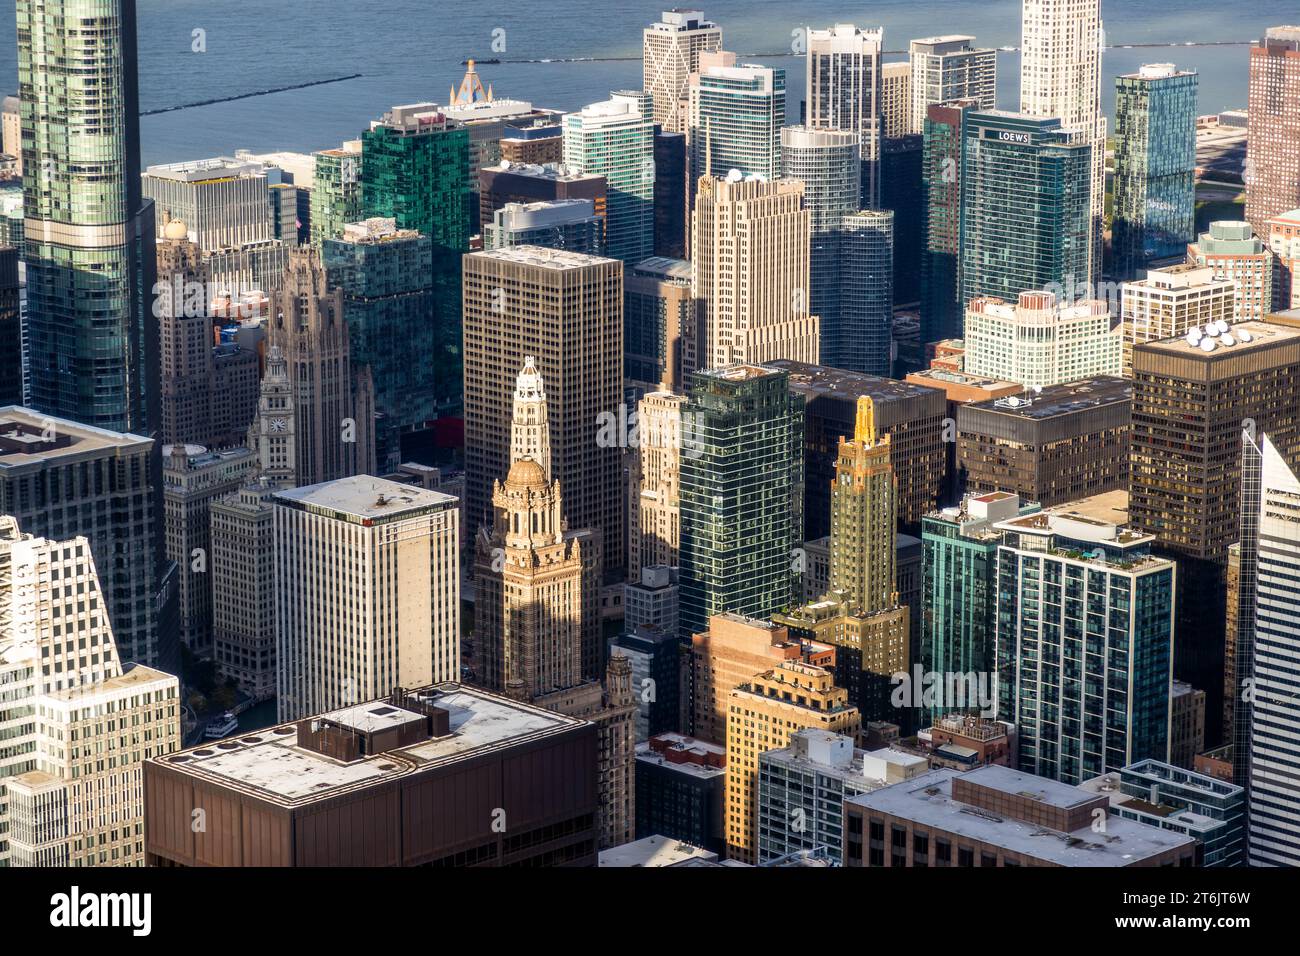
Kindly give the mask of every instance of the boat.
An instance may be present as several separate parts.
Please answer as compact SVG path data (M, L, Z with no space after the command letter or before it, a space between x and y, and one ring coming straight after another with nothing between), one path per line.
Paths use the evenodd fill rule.
M232 712L224 712L219 718L215 718L208 723L204 736L208 739L214 740L223 738L234 732L238 726L238 720Z

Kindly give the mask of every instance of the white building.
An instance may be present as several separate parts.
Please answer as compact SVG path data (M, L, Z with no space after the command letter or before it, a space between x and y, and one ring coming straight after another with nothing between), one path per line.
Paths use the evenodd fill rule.
M1120 376L1122 366L1122 342L1119 327L1112 329L1109 307L1101 300L1089 300L1070 305L1062 304L1053 293L1025 291L1014 305L995 298L972 299L966 310L964 370L967 374L1020 384L1029 388L1068 383L1098 376Z
M816 128L827 128L856 131L860 137L860 153L863 164L863 206L878 208L880 193L879 163L881 140L884 134L882 116L883 79L882 74L883 28L861 29L852 24L837 24L828 30L808 30L807 38L805 126Z
M718 25L705 19L701 10L673 9L662 13L661 20L646 27L643 32L643 89L653 96L653 120L667 132L685 132L684 110L690 74L698 71L700 54L721 50L721 30Z
M121 665L88 541L84 536L58 542L22 533L15 518L0 517L0 741L0 866L144 865L142 760L176 751L180 734L177 678L141 665Z
M386 695L395 687L417 687L460 678L459 508L455 497L362 474L274 495L276 635L280 721L292 720Z
M1154 340L1184 336L1191 328L1233 321L1235 302L1235 287L1233 281L1216 279L1214 269L1181 263L1164 269L1149 269L1145 279L1127 282L1122 285L1121 300L1123 343L1123 373L1131 376L1133 347Z
M996 50L991 48L977 48L973 46L974 37L965 35L945 35L912 40L909 46L911 73L911 133L922 133L928 107L964 99L975 99L979 110L996 109Z

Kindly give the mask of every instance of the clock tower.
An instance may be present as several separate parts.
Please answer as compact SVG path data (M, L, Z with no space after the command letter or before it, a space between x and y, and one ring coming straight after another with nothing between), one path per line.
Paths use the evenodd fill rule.
M263 477L285 488L296 486L295 412L292 388L289 380L287 363L279 346L271 346L268 351L265 372L261 382L257 416L250 429L249 446L257 451Z

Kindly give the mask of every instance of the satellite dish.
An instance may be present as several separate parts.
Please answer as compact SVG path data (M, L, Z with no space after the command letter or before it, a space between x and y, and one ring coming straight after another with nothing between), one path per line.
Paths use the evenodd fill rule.
M1231 334L1225 333L1219 337L1219 342L1225 346L1231 346L1235 344L1235 340Z
M1214 351L1215 347L1215 340L1212 338L1206 338L1200 343L1200 347L1203 351L1208 353Z
M1224 319L1219 319L1214 323L1216 329L1220 334L1227 333L1229 329L1228 323Z
M1239 340L1244 343L1248 343L1252 341L1253 337L1250 332L1243 329L1237 331L1236 335Z

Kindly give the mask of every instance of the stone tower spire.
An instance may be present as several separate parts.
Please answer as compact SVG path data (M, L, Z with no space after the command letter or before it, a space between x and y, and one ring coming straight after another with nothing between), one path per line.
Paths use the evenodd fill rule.
M511 435L511 463L527 458L539 463L548 481L551 475L548 411L547 401L543 381L532 356L527 356L517 378L514 396Z

